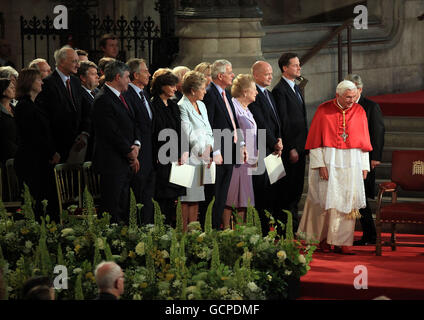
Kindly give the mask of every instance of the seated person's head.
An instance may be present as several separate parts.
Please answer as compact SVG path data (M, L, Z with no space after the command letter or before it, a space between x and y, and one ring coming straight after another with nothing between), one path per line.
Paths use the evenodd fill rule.
M47 277L35 277L26 281L23 287L22 291L22 295L24 300L55 300L55 292L51 280Z
M101 262L96 268L95 273L95 277L97 286L100 293L108 293L112 294L118 298L124 293L124 274L122 270L119 265L114 262Z

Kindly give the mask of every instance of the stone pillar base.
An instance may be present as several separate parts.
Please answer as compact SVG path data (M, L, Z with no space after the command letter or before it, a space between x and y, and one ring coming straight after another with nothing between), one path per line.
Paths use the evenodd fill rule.
M174 65L184 65L193 68L200 62L213 62L218 59L227 59L232 63L235 74L242 73L248 73L252 64L258 60L263 59L263 54L261 48L261 39L265 34L262 30L261 22L263 18L224 18L208 19L178 18L176 30L176 35L179 39L179 53Z

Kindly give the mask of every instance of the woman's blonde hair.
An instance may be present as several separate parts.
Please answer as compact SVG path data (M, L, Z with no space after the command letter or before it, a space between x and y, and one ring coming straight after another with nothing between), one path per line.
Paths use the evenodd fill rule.
M203 73L196 71L190 71L185 74L183 78L182 91L186 96L190 94L191 94L191 90L196 91L201 88L201 87L207 80Z
M250 88L252 82L254 82L254 78L249 74L239 74L234 80L231 89L231 96L237 98L242 96L245 90L249 89L249 86Z

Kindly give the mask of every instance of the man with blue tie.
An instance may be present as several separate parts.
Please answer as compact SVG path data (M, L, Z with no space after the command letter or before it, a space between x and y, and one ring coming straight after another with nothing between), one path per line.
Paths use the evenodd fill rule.
M258 61L253 64L251 71L256 85L258 94L255 101L248 106L256 121L258 130L265 130L266 138L266 152L265 157L272 153L281 156L283 148L280 120L276 108L276 104L271 93L266 87L270 86L273 78L273 71L271 65L264 61ZM271 185L266 170L262 175L253 175L253 180L255 196L256 209L258 210L264 235L268 234L269 228L269 221L264 212L266 210L275 216L279 208L279 200L281 196L278 193L278 184Z
M301 198L303 191L306 153L304 149L308 132L306 111L304 99L295 81L301 74L301 68L299 59L297 53L284 53L280 58L278 62L282 75L281 79L272 90L276 105L277 110L282 126L282 139L284 143L284 148L282 156L287 175L278 182L281 188L281 192L284 197L281 208L291 211L293 218L293 230L296 231L299 222L298 215L298 204ZM280 219L285 220L284 214Z
M124 94L125 99L133 108L135 112L137 125L140 131L141 141L140 151L138 157L140 165L140 170L133 178L131 185L135 195L137 203L143 203L141 219L143 224L154 224L154 213L152 199L154 195L155 185L155 174L153 168L153 145L152 141L153 123L153 115L151 106L145 94L144 89L148 84L150 75L149 71L144 60L137 58L127 61L130 71L130 82L127 90Z

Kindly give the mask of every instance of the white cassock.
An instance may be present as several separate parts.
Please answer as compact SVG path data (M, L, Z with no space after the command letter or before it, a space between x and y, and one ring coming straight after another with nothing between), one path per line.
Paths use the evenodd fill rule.
M327 238L327 243L331 245L342 246L351 246L353 243L355 223L355 218L352 218L352 212L366 207L366 200L362 170L370 171L369 160L369 153L358 149L338 149L330 147L322 147L310 150L309 178L308 179L308 193L304 209L297 233L299 238L311 241L321 241ZM319 172L319 167L327 167L329 176L329 181L320 179Z

